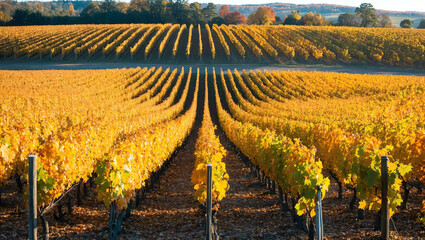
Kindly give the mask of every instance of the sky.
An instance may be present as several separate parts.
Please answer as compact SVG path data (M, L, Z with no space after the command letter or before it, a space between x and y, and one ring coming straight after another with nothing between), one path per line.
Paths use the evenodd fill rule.
M360 6L360 4L365 2L372 3L375 9L389 10L398 11L416 11L425 12L425 0L324 0L320 1L312 0L286 0L284 1L268 0L209 0L189 0L189 2L198 2L203 3L212 2L216 4L228 4L232 5L251 4L261 4L275 2L279 2L300 4L319 3L334 4L352 6Z

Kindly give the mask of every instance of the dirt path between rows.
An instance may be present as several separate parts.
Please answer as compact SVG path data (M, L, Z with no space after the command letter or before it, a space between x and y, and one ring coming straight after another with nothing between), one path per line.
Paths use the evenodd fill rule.
M198 110L197 123L186 143L175 156L171 165L154 188L146 194L140 207L134 210L130 221L124 224L124 229L128 232L121 237L132 239L203 239L205 235L205 216L199 207L199 203L193 199L193 186L191 179L195 158L194 154L198 131L201 124L199 119L203 112ZM272 194L263 186L258 183L256 178L245 165L234 146L226 137L219 126L216 131L222 144L227 151L227 156L222 160L225 162L227 171L230 177L229 182L230 188L225 197L220 203L220 208L217 216L219 237L223 239L295 239L301 237L305 234L292 227L290 213L281 211L276 194ZM210 94L210 107L212 114L216 113L214 95ZM199 107L203 105L202 90L200 94L202 100L198 102ZM213 116L214 122L218 124L216 116Z
M244 69L251 70L266 70L270 71L274 70L285 71L305 71L312 72L316 71L327 72L336 72L357 74L402 75L425 76L425 71L418 69L400 68L394 67L376 66L350 65L272 65L250 64L192 64L188 63L178 64L163 64L157 63L153 64L129 62L109 62L111 61L95 62L90 61L84 62L70 62L54 63L46 61L40 62L2 62L0 65L0 70L68 70L91 69L103 69L124 68L147 67L157 67L161 66L164 68L179 68L179 72L182 66L187 70L191 67L196 69L198 66L203 74L206 67L210 73L212 68L219 69L236 69L240 70Z
M195 158L194 153L198 132L201 122L202 112L199 108L196 125L186 143L173 159L171 166L160 179L160 183L147 193L140 207L134 210L130 221L124 224L124 228L128 233L122 235L123 238L136 239L203 239L205 235L205 216L199 207L199 203L193 199L193 186L191 179ZM280 239L297 238L305 234L296 229L292 228L291 220L289 212L282 212L278 202L278 196L269 192L266 188L258 183L256 178L245 165L234 146L226 137L219 126L216 131L222 144L227 149L227 155L223 160L226 164L226 168L230 177L229 182L230 188L225 197L220 203L220 208L217 216L219 237L223 239ZM210 108L213 115L216 113L214 95L210 94ZM202 100L198 100L198 106L203 106L203 90L200 94ZM213 116L214 122L218 124L216 116ZM200 84L201 90L204 84Z
M193 186L191 182L191 176L194 165L194 153L198 129L199 128L195 128L189 137L186 144L176 155L170 167L160 179L160 184L156 184L154 188L148 192L142 201L141 206L133 211L129 222L125 223L124 228L130 230L131 234L124 234L122 238L141 239L202 239L204 232L203 224L204 218L198 207L198 203L193 199Z
M135 239L139 238L154 239L203 239L205 232L205 217L193 197L194 190L190 179L194 164L194 151L198 129L194 129L186 144L175 157L171 166L161 178L160 184L155 186L145 197L141 206L133 211L130 221L124 224L124 229L129 233L121 235L124 238ZM249 168L245 166L241 158L233 148L232 144L227 140L221 131L217 131L221 142L228 152L224 160L230 178L229 182L230 188L225 197L220 204L220 209L217 216L218 224L218 233L222 239L282 239L295 238L300 235L300 231L292 228L290 221L290 216L288 212L281 212L277 195L269 193L264 186L259 184Z
M289 212L283 212L278 202L278 196L269 192L263 185L259 184L258 179L251 173L249 168L245 166L240 156L233 150L233 146L231 142L225 138L223 133L219 130L219 138L224 147L228 150L228 154L224 159L228 173L230 177L229 182L230 188L220 205L221 207L218 216L218 225L220 237L227 239L291 239L301 237L305 234L294 228L290 221L292 220Z

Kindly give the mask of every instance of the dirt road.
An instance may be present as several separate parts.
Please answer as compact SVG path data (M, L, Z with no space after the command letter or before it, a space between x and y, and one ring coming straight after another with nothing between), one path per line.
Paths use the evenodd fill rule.
M403 75L425 76L425 70L378 66L363 66L357 65L353 66L343 65L332 65L328 66L324 65L270 65L248 64L165 64L151 64L128 62L69 62L63 63L41 62L2 62L0 65L0 70L38 70L61 69L67 70L90 69L132 68L138 67L146 67L161 66L164 68L183 68L187 69L190 67L195 68L199 67L203 72L206 67L210 73L213 67L216 69L224 68L223 69L236 69L240 70L244 69L251 70L264 70L295 71L307 71L312 72L316 71L327 72L334 72L364 74Z

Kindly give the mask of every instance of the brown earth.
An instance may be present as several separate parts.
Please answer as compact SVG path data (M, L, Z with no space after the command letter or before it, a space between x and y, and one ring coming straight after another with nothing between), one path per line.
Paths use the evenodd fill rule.
M245 70L278 71L301 71L312 72L316 71L323 72L333 72L357 74L393 75L425 76L425 71L414 69L396 67L376 66L370 65L366 66L362 64L360 65L299 65L295 64L291 65L248 64L200 64L187 62L187 57L182 53L185 56L180 56L181 50L178 53L178 58L183 59L180 64L166 64L148 63L99 61L95 62L87 61L73 61L65 60L59 63L55 63L49 60L42 60L30 62L11 61L0 64L0 70L54 70L58 69L65 70L94 69L134 68L139 67L161 67L166 68L170 67L172 69L177 68L180 70L183 66L187 71L191 66L194 70L199 67L203 74L206 67L211 73L213 68L217 70L221 69L225 70L230 69Z

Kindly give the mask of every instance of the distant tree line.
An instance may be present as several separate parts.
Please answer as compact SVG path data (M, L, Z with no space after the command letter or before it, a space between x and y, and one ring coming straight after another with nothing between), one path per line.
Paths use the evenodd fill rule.
M247 19L238 12L230 12L228 5L224 5L219 9L219 14L224 20L224 24L248 24L269 25L273 24L294 25L319 26L342 26L365 27L378 27L389 28L393 27L391 19L387 14L377 14L375 9L371 3L364 3L355 9L355 13L346 13L339 15L339 16L336 22L326 20L321 14L310 12L302 16L301 16L300 11L293 10L286 16L282 19L275 14L274 10L270 7L259 7L256 12L250 14ZM400 27L405 28L413 28L413 23L410 19L406 19L400 22ZM238 14L240 21L234 21L226 20L226 16L230 16ZM425 19L422 19L418 28L425 28Z
M230 11L229 5L223 5L217 12L217 6L212 3L202 5L196 2L189 4L187 0L133 0L129 3L106 0L101 2L79 1L63 1L42 3L38 2L18 2L10 0L0 1L0 25L47 25L70 24L104 24L127 23L167 23L190 24L248 24L269 25L276 24L293 25L324 26L328 25L362 27L394 27L390 18L387 14L377 14L372 4L364 3L355 9L355 13L345 13L340 15L336 21L328 21L321 14L310 12L302 16L299 11L293 11L283 18L277 16L272 7L259 7L247 17L238 11ZM399 23L401 28L413 28L413 22L408 18ZM425 18L420 21L419 28L425 28Z
M218 16L216 4L209 3L202 9L201 4L196 2L190 4L185 0L133 0L129 3L121 2L117 2L113 0L106 0L101 2L91 2L81 11L79 15L76 14L72 4L69 7L65 15L47 15L38 10L25 9L19 8L14 11L12 18L0 18L0 24L5 25L28 25L83 24L92 24L139 23L167 23L190 24L203 24L208 23L223 22L222 18Z
M0 0L0 24L4 24L12 20L15 14L16 10L26 10L27 14L32 14L29 18L37 18L41 15L43 16L58 17L71 17L79 14L90 2L88 1L48 1L44 2L30 1L26 1L4 0ZM18 11L18 15L23 13Z
M375 9L372 4L368 3L364 3L355 9L355 13L344 13L339 16L336 22L332 22L328 21L319 14L315 14L311 12L308 13L303 16L301 16L299 11L293 11L287 16L283 20L282 24L293 25L309 25L320 26L327 25L342 26L365 27L378 27L389 28L393 26L391 19L387 14L377 14ZM413 22L409 19L405 19L400 23L400 27L405 28L413 28ZM420 23L418 28L425 28L425 19L421 19Z

